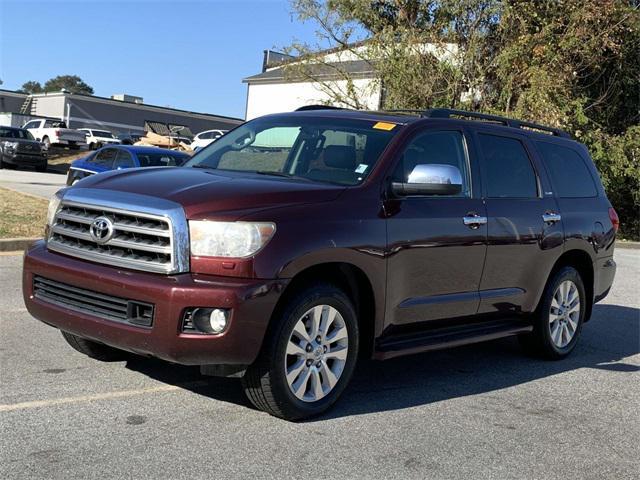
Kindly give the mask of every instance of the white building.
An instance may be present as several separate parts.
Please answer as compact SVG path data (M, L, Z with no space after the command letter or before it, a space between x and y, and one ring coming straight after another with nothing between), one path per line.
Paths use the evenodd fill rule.
M270 66L266 60L263 67L263 72L243 79L247 86L246 121L267 114L291 111L306 105L327 103L332 98L321 83L308 81L300 77L294 78L287 74L281 62L279 66ZM362 60L334 61L327 64L319 64L312 67L314 78L325 80L335 79L330 88L343 92L347 90L347 82L343 76L337 73L337 68L347 73L352 80L355 89L362 104L371 109L378 109L380 105L381 94L380 83L377 79L375 72L368 62ZM266 57L272 52L264 52Z
M382 105L382 86L373 66L362 58L367 56L364 51L366 43L348 50L328 50L317 54L322 57L322 63L307 66L313 78L322 80L322 83L310 81L302 76L286 70L285 64L295 64L295 58L281 53L270 51L264 51L263 72L243 79L247 86L247 97L245 119L249 120L262 115L292 111L306 105L331 103L337 106L344 106L331 102L332 97L326 88L345 94L347 87L346 77L351 79L359 101L365 109L378 110ZM459 51L456 44L421 44L414 47L415 53L420 55L429 54L433 55L441 61L455 63ZM326 82L333 79L336 81Z

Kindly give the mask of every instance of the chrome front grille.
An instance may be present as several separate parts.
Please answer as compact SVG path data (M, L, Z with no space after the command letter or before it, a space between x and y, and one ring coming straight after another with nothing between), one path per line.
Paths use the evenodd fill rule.
M50 228L47 245L50 250L93 261L122 267L154 272L171 273L178 271L173 239L173 227L169 217L100 206L63 201ZM91 233L92 224L98 219L107 219L111 229L109 237L105 242Z

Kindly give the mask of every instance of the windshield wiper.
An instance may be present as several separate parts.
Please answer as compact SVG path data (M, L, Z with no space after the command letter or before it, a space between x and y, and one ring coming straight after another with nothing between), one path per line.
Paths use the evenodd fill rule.
M192 168L196 168L211 169L215 169L215 167L213 167L203 164L196 164L191 167Z
M274 171L263 170L259 170L254 172L257 174L275 176L289 178L302 178L295 175L284 172Z

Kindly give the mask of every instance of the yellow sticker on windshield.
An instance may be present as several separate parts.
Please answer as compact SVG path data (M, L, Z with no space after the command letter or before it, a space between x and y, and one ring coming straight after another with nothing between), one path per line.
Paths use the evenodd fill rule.
M384 122L377 122L372 128L377 129L389 131L396 127L396 124L392 123Z

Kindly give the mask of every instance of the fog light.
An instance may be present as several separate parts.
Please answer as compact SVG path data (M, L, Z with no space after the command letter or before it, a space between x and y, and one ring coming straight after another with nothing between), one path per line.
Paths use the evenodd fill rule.
M226 329L228 322L228 310L208 308L195 308L191 316L191 321L196 330L202 333L215 334L220 334Z

